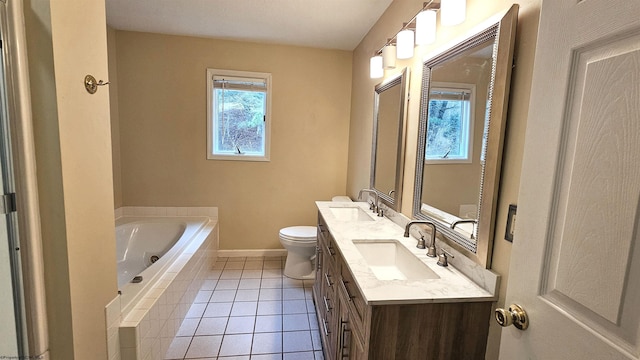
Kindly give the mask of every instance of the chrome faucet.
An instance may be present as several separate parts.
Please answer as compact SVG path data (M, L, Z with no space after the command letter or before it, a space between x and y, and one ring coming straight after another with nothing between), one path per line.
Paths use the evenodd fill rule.
M371 210L375 213L379 212L378 211L378 203L379 199L378 194L375 190L371 189L362 189L361 191L360 189L358 196L358 200L360 200L362 196L363 193L369 193L374 195L374 203L370 203L370 210Z
M448 251L443 248L441 248L441 253L438 257L438 260L437 265L445 267L449 266L448 265L448 257L453 258L455 258L455 256Z
M431 240L429 248L428 246L428 251L427 256L432 257L437 257L435 245L436 233L436 229L435 224L429 221L425 220L413 220L407 223L403 237L409 237L409 232L412 225L418 224L422 224L427 225L431 227ZM425 248L419 245L425 246L419 240L418 243L417 248Z
M461 219L453 222L450 226L451 229L455 229L455 227L459 224L467 223L471 223L474 224L474 228L475 228L475 224L477 224L477 220L475 219ZM474 232L472 229L471 235L470 239L474 239Z

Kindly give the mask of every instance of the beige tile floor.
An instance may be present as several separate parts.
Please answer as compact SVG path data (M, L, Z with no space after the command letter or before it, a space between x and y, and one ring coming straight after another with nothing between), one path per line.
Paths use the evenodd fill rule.
M285 258L277 257L267 257L245 258L233 257L231 258L218 258L213 268L208 271L207 277L167 353L164 359L244 360L323 360L319 330L312 298L312 280L292 280L282 274Z

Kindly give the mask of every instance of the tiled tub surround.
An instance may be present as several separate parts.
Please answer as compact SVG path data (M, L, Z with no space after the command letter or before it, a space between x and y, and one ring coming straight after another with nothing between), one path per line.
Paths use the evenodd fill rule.
M404 228L384 217L377 217L368 210L368 204L363 202L343 203L317 201L317 206L326 222L340 252L348 265L367 304L371 305L431 303L492 301L496 299L499 276L488 270L481 269L465 262L462 255L447 247L457 257L450 260L450 267L437 266L437 258L426 257L426 250L416 248L416 241L415 237L403 238ZM439 279L403 280L379 280L370 269L365 260L352 242L353 239L382 240L397 240L438 275ZM337 207L358 207L372 216L370 221L346 221L338 219L330 209ZM438 250L444 242L437 242Z
M192 222L202 221L200 228L188 239L179 240L177 249L169 250L164 257L170 258L163 264L159 264L162 269L157 275L146 276L141 284L126 284L117 302L120 306L119 344L121 360L143 360L160 359L166 351L201 287L207 270L212 266L217 255L218 241L217 208L163 208L131 207L116 210L116 221L120 222L134 219L158 219L177 218L181 221ZM109 336L109 348L113 348L112 339ZM110 360L118 359L110 353ZM107 308L107 317L111 312ZM161 258L154 266L164 259Z

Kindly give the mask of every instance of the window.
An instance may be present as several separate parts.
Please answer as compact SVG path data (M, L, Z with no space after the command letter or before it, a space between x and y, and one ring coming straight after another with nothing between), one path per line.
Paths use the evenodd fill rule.
M458 84L446 84L456 86L434 87L430 90L428 110L427 139L425 158L427 163L468 162L472 162L473 105L474 85Z
M207 69L208 116L207 125L207 159L222 160L269 161L271 74L265 73L211 69Z

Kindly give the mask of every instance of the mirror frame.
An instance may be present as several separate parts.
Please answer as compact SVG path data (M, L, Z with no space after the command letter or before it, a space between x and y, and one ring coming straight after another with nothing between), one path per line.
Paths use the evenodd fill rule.
M376 191L380 200L390 208L396 211L400 211L403 182L404 166L406 122L407 103L409 87L409 68L405 67L400 73L390 78L375 86L374 99L374 109L373 128L371 161L370 184L370 188ZM378 110L380 94L397 85L401 86L400 107L398 125L398 140L395 175L394 197L375 188L375 175L377 150L378 120L379 111Z
M489 20L481 29L470 36L423 62L423 73L421 89L420 117L413 205L413 218L432 221L452 246L466 256L486 268L490 268L493 243L502 158L513 58L518 7L515 3L510 9ZM424 155L419 155L425 153L431 68L455 57L465 51L485 42L492 38L494 39L492 72L488 100L490 104L489 116L484 125L488 132L486 145L484 149L485 162L482 168L478 206L478 221L474 231L475 241L450 228L450 224L421 212L424 163Z

